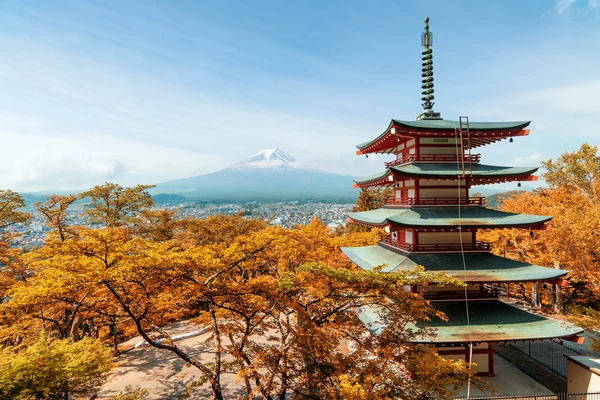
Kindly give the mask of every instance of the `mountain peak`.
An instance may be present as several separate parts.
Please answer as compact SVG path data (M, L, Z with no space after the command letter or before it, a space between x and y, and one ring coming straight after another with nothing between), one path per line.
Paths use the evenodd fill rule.
M252 167L258 168L273 167L293 167L289 164L295 163L297 160L293 157L278 148L272 148L270 149L264 149L255 154L251 157L233 166L234 169Z
M269 149L264 149L260 151L251 157L239 163L241 164L256 163L256 162L265 163L280 162L284 164L297 161L296 159L283 151L277 148L271 148Z

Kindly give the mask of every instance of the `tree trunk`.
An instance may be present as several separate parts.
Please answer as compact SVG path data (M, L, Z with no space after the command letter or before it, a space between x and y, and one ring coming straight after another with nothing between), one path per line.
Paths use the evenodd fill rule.
M70 331L70 337L76 342L80 340L80 335L79 333L81 325L83 321L82 317L78 314L77 314L72 322L71 328Z
M213 396L214 400L223 400L223 395L219 379L212 378L210 379L211 387L213 394Z
M563 314L564 312L564 295L561 286L557 285L553 285L555 286L556 299L555 306L555 311L558 313Z
M219 400L223 399L222 391L220 383L221 371L221 359L223 348L222 349L221 333L219 328L215 311L212 305L209 309L211 317L212 326L213 334L213 341L215 346L214 365L213 377L210 379L211 385L213 391L214 399Z
M541 305L540 292L539 287L537 282L533 282L531 285L532 290L531 301L531 306L534 308L539 309Z
M553 310L556 310L556 300L555 289L556 285L552 284L544 284L546 294L550 302L550 304Z

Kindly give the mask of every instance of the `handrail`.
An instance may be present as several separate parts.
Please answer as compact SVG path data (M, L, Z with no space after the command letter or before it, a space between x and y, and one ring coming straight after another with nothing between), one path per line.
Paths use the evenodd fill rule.
M417 155L410 155L394 160L385 163L386 167L394 166L412 162L434 162L443 163L456 162L457 159L462 160L461 155L447 154L421 154ZM467 162L478 163L480 160L481 154L464 154L464 161Z
M491 250L491 243L478 241L474 243L462 243L462 247L460 243L446 243L416 244L404 243L396 240L392 240L389 236L381 239L381 244L401 250L412 252L459 252L464 249L464 251L469 252L475 251L478 252L486 252Z
M422 292L421 296L427 300L456 300L465 298L465 291L459 291L438 291ZM485 290L484 291L476 290L468 290L467 296L470 300L477 299L491 299L498 298L499 296L498 292L489 291Z
M476 196L477 197L462 198L454 197L432 198L422 198L418 199L410 198L402 198L398 199L394 198L390 199L385 202L385 205L455 205L459 204L459 199L461 205L484 205L484 197Z

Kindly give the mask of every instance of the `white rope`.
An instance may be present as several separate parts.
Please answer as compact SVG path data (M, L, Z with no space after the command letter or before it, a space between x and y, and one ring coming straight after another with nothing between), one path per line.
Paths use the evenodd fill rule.
M459 136L455 126L455 143L457 171L459 173L457 181L458 183L458 225L462 259L463 265L465 285L465 303L467 327L470 328L469 306L468 301L468 284L466 284L467 278L467 272L462 230L461 219L461 178L461 164L458 157L459 152L458 145L458 141L462 140ZM470 334L469 336L469 362L472 362L473 351L473 347ZM471 383L470 375L467 384L467 395L466 400L470 399ZM461 160L465 153L461 152ZM465 180L465 190L466 188L466 178ZM462 131L462 126L459 127ZM459 117L459 124L461 123ZM461 150L462 148L462 142L461 144ZM475 246L475 243L471 244Z

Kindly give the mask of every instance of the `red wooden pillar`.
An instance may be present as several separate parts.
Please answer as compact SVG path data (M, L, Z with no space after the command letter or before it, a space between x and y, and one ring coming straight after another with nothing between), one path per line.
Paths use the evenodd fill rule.
M420 138L416 137L418 138L415 138L415 157L418 161L420 154Z
M419 183L419 179L414 179L414 183L415 199L415 203L418 204L420 196L419 193L419 188L420 190Z
M418 239L418 231L413 229L412 231L413 239L413 244L415 249L418 249L419 240Z

